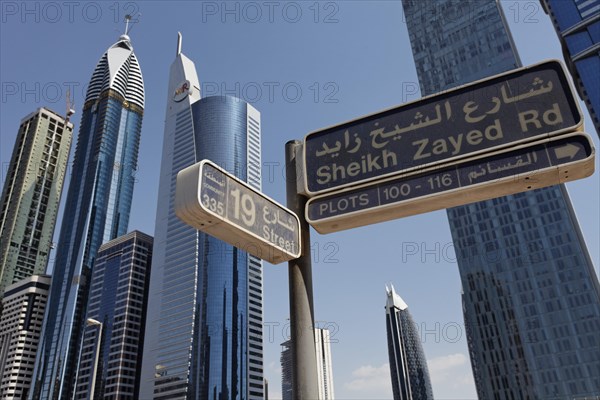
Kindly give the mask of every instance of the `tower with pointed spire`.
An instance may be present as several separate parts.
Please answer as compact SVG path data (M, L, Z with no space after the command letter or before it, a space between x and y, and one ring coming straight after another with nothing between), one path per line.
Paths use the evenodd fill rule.
M394 286L386 286L387 301L386 306L386 318L388 345L388 349L393 396L394 400L433 400L433 395L427 363L422 347L419 333L405 302L395 291Z
M174 195L177 172L204 159L209 159L259 190L261 185L260 134L260 113L244 101L227 96L200 97L200 85L194 63L181 52L182 37L179 33L175 59L170 68L155 233L155 241L149 291L149 310L157 310L147 315L140 397L144 399L264 399L262 324L262 262L241 250L194 229L179 220L174 213Z
M96 255L100 245L126 233L128 229L129 216L131 207L144 107L144 86L141 70L127 31L103 54L96 66L91 78L87 92L80 125L72 172L60 234L53 273L50 295L34 372L33 386L29 395L30 399L71 399L82 329L89 288L88 284Z

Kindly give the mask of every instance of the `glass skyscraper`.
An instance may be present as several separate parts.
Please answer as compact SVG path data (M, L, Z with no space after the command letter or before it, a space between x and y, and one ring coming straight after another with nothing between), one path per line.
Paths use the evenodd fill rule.
M34 375L33 389L30 397L37 399L70 399L72 395L75 372L92 267L100 245L127 232L136 170L144 103L144 89L141 71L128 35L122 35L119 40L104 53L97 65L90 81L85 100L74 159L73 168L58 244L48 305Z
M319 398L322 400L334 400L335 396L333 376L332 358L331 353L331 340L330 331L327 329L315 328L315 343L317 366L317 381L319 388Z
M331 400L335 399L331 350L331 338L329 329L315 328L315 346L317 366L317 372L318 400ZM292 350L293 342L289 339L281 344L282 348L280 359L282 374L282 400L294 400L292 383L293 375L293 369Z
M138 231L134 231L102 245L98 252L91 277L90 290L77 375L74 399L138 399L143 348L144 333L153 242L153 238Z
M52 242L72 138L73 124L63 117L45 108L41 108L22 119L0 200L0 298L5 287L35 274L41 274L45 272L48 263Z
M282 400L293 400L293 376L292 343L291 339L290 339L280 344L282 348L280 359L281 368L282 374L281 378L282 388Z
M580 94L586 105L595 126L596 131L600 136L600 79L598 78L600 69L600 0L539 0L542 5L551 18L561 42L565 59L578 88Z
M528 398L561 399L600 395L600 285L564 184L546 188L453 208L447 211L462 283L464 316L472 367L479 399ZM426 1L402 0L422 94L426 95L521 66L499 2L493 0L462 1L444 0Z
M200 99L200 87L194 63L181 53L181 35L176 55L170 71L154 248L140 397L146 399L260 399L264 398L263 375L262 311L262 262L238 249L190 227L178 219L174 212L174 197L177 172L203 159L209 159L259 190L261 186L260 113L242 100L220 96Z
M395 292L394 287L390 286L386 290L387 296L386 307L386 322L391 379L394 400L424 400L433 399L433 395L428 368L419 333L406 304L400 296Z

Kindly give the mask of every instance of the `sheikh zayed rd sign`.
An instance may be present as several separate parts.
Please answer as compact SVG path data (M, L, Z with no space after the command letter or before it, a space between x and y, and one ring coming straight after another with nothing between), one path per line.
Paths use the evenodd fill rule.
M310 196L443 163L447 164L471 156L582 129L582 115L561 64L557 61L550 61L515 70L375 114L308 134L304 143L304 190Z

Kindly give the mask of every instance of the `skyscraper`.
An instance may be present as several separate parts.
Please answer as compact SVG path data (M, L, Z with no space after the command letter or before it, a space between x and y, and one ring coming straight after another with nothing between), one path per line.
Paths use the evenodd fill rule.
M25 399L29 391L33 372L33 366L36 356L51 280L49 276L43 275L33 275L7 287L2 302L5 310L0 320L0 399Z
M600 69L600 0L539 0L543 8L550 16L561 42L565 59L576 84L581 97L586 104L598 135L600 135L600 81L597 76Z
M141 71L129 37L125 34L104 53L97 65L90 81L85 100L74 159L73 169L59 239L48 306L34 375L34 390L30 393L37 398L71 398L78 355L92 267L100 245L127 232L136 170L144 103L144 89Z
M45 272L49 256L72 139L73 123L46 108L41 108L22 119L0 200L0 298L5 287L34 274L41 274Z
M174 212L174 196L177 172L205 158L211 160L259 190L261 186L260 113L240 99L219 96L200 99L200 86L194 63L181 52L181 36L179 36L177 51L170 73L164 136L150 293L140 397L146 399L214 398L219 399L263 399L262 292L262 262L240 250L188 226L177 218Z
M99 250L94 266L90 286L90 290L75 390L75 399L93 399L100 398L115 399L124 398L135 399L139 398L140 371L142 363L143 343L148 295L148 288L152 255L153 238L138 231L134 231L102 245Z
M406 304L400 296L395 292L394 287L390 285L390 289L386 287L387 296L386 309L386 321L388 344L388 349L393 396L395 400L422 400L433 399L433 395L428 368L419 333Z
M324 400L331 400L335 399L331 350L331 342L330 331L327 329L315 328L315 342L317 365L317 380L319 388L319 399Z
M318 400L331 400L335 399L331 350L331 345L330 331L327 329L315 328L315 343L317 366L317 377L318 391L319 395ZM294 400L293 391L292 379L293 374L292 370L293 366L292 353L292 349L293 344L291 339L281 343L282 349L280 360L282 371L282 400Z
M293 400L293 364L292 343L291 339L281 343L282 349L280 359L282 374L281 380L282 384L282 400Z
M462 283L464 316L472 367L479 398L569 398L599 395L600 391L600 340L597 333L600 329L600 286L564 184L454 208L447 211ZM519 60L499 3L494 0L483 0L464 2L448 0L424 1L402 0L422 94L426 95L520 66Z

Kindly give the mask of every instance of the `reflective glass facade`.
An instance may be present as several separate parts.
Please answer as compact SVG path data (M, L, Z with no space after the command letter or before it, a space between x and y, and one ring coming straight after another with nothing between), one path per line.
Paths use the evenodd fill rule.
M390 368L393 396L394 400L402 400L417 399L424 400L433 399L433 395L428 368L419 333L406 304L395 292L393 287L387 289L386 322Z
M282 400L293 400L293 371L292 348L293 344L291 339L281 343L282 352L281 353L280 360L282 375L281 374L282 390Z
M318 400L335 400L331 349L331 337L328 329L315 328L315 344L317 367ZM289 339L281 344L282 348L280 359L282 376L281 375L282 385L282 400L294 400L292 383L293 375L293 369L292 350L293 342Z
M137 230L101 246L96 259L91 279L89 296L76 382L75 399L135 399L139 398L139 376L141 368L144 333L153 239Z
M75 373L92 268L100 244L127 233L141 130L143 110L143 88L140 71L128 37L124 35L101 59L91 79L83 111L73 165L73 171L66 202L53 272L53 279L34 376L32 398L72 398ZM115 53L126 57L110 56Z
M565 59L579 90L581 97L586 104L595 126L596 131L600 136L600 79L598 78L600 69L600 0L540 0L541 4L550 16L561 41Z
M474 0L466 1L444 0L402 0L404 11L403 18L406 22L421 90L423 96L450 89L456 86L488 77L521 66L513 42L500 16L495 0Z
M260 169L260 113L245 102L231 97L211 97L200 100L199 85L194 64L180 52L171 68L160 183L148 315L140 398L151 399L260 399L264 398L262 330L262 262L240 250L188 226L177 218L174 212L174 199L176 176L181 169L207 158L259 189L261 180Z
M560 399L600 395L600 337L596 334L600 329L600 286L564 184L551 187L449 209L448 216L462 282L464 315L472 366L478 394L481 399L529 398ZM499 3L493 0L463 1L440 0L432 1L403 0L404 9L422 93L426 95L493 73L505 71L520 65Z
M243 251L205 234L200 234L199 252L201 272L199 302L202 312L199 329L199 354L200 398L217 398L244 399L248 394L252 398L261 397L263 391L262 370L254 372L250 368L250 359L254 360L253 368L262 369L262 291L260 286L249 291L249 274L261 274L261 262ZM248 157L251 153L249 137L254 136L255 146L260 127L256 116L249 115L247 103L231 97L208 97L192 105L198 159L210 159L234 175L260 190L260 164L259 151L255 152L253 160ZM257 311L249 314L250 306Z

